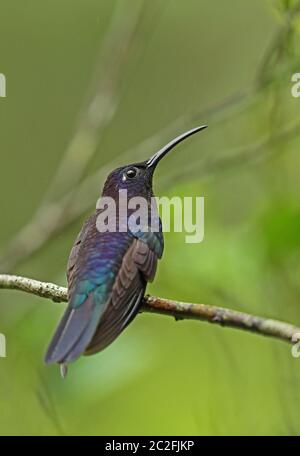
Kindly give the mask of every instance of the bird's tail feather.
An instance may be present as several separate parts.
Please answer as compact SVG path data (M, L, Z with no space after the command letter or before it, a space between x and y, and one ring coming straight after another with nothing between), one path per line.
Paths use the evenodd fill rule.
M77 308L68 307L64 314L60 323L51 341L45 356L45 361L47 364L56 363L67 363L76 360L84 351L90 342L97 328L100 316L102 312L102 307L94 303L94 298L93 294L90 294L87 300Z

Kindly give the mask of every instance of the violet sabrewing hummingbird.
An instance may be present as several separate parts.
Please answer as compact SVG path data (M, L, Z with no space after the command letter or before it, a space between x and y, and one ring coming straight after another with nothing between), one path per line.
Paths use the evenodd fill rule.
M114 341L137 314L142 303L147 283L154 279L158 259L162 257L164 245L163 234L159 216L159 229L155 231L148 227L134 232L132 229L101 232L97 227L97 220L100 210L98 210L85 222L71 250L67 267L67 274L69 303L49 346L45 358L46 363L60 363L63 376L66 372L66 366L83 354L88 355L98 352ZM138 196L145 198L149 203L153 196L152 177L158 163L173 147L188 137L206 128L206 126L200 126L179 135L146 161L120 167L110 173L104 185L102 197L112 197L117 204L119 190L126 190L128 199Z

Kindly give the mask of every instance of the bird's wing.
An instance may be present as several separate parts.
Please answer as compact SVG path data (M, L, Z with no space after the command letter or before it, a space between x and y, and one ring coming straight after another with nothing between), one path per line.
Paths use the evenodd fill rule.
M137 314L145 292L147 282L152 281L155 275L157 264L157 259L162 255L163 243L158 255L157 242L153 237L157 237L157 233L147 233L147 243L141 239L142 235L137 236L124 256L122 262L120 269L114 283L111 298L106 310L100 320L95 334L85 352L86 355L93 354L101 350L111 343L125 328L135 316ZM163 242L162 236L159 236L159 243ZM152 242L149 242L150 238Z
M82 242L83 242L88 231L89 222L89 220L90 219L86 220L73 245L70 253L67 265L67 280L70 288L70 284L72 283L73 275L74 268L77 261L79 249L80 249Z
M96 230L96 219L95 214L85 223L74 244L69 258L67 274L68 280L69 303L47 350L45 358L45 363L61 363L73 361L83 352L93 337L100 319L109 302L115 277L119 269L122 258L130 244L129 240L117 234L117 239L115 239L115 233L101 234Z
M102 349L114 340L134 317L138 310L145 291L147 281L153 280L156 270L157 260L161 255L163 247L161 240L157 241L157 233L147 233L134 236L121 233L94 233L95 224L91 221L84 226L75 243L70 256L68 270L70 299L69 304L46 353L45 362L50 363L63 363L72 362L84 352L88 354Z

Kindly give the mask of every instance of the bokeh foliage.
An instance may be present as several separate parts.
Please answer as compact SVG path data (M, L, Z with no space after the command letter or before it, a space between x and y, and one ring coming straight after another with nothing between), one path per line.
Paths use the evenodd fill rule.
M300 323L300 205L299 166L300 100L291 97L291 75L300 71L299 1L277 0L197 0L182 1L156 0L147 2L134 38L135 46L121 71L119 89L120 100L116 112L102 134L94 158L90 161L82 178L119 156L123 152L184 115L180 131L200 123L209 123L209 130L176 150L161 166L156 176L155 187L160 195L205 195L205 241L198 245L184 244L184 235L167 232L165 253L156 279L148 292L175 299L221 305L296 323ZM0 360L0 434L45 435L51 434L150 435L299 434L300 380L300 360L291 356L290 347L279 342L198 322L178 322L155 315L141 315L111 347L94 357L81 359L71 368L67 381L62 381L56 368L43 366L43 353L62 310L62 305L12 291L0 291L0 329L7 337L8 357ZM78 114L84 101L111 18L116 8L142 8L142 1L76 0L1 0L0 31L0 71L7 77L7 99L0 99L1 203L0 247L4 249L8 242L31 218L48 188L77 125ZM86 214L59 233L34 255L15 265L13 272L65 284L64 268L72 242ZM225 108L223 100L234 100ZM155 151L146 149L145 158ZM164 135L162 145L171 137ZM95 202L91 194L91 211Z

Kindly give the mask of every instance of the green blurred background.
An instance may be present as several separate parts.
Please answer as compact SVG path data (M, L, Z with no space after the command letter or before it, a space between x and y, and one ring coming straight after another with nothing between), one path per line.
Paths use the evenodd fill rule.
M148 292L173 299L219 305L300 324L300 205L299 166L300 100L291 96L291 75L300 71L299 1L273 0L118 0L0 0L0 70L7 78L7 98L0 98L0 190L1 194L0 271L15 273L65 285L65 268L70 247L85 217L93 210L107 170L140 157L146 158L178 133L200 123L209 123L209 130L179 148L162 163L155 179L156 194L205 196L205 241L198 245L184 243L184 234L167 232L165 252L155 281ZM81 359L72 366L65 382L55 366L44 367L43 354L65 305L17 292L0 290L0 331L7 336L7 358L0 360L0 435L166 435L299 434L300 384L300 360L292 357L289 345L255 335L193 321L176 322L168 317L141 314L113 345L96 356ZM91 187L82 187L89 179L99 169Z

